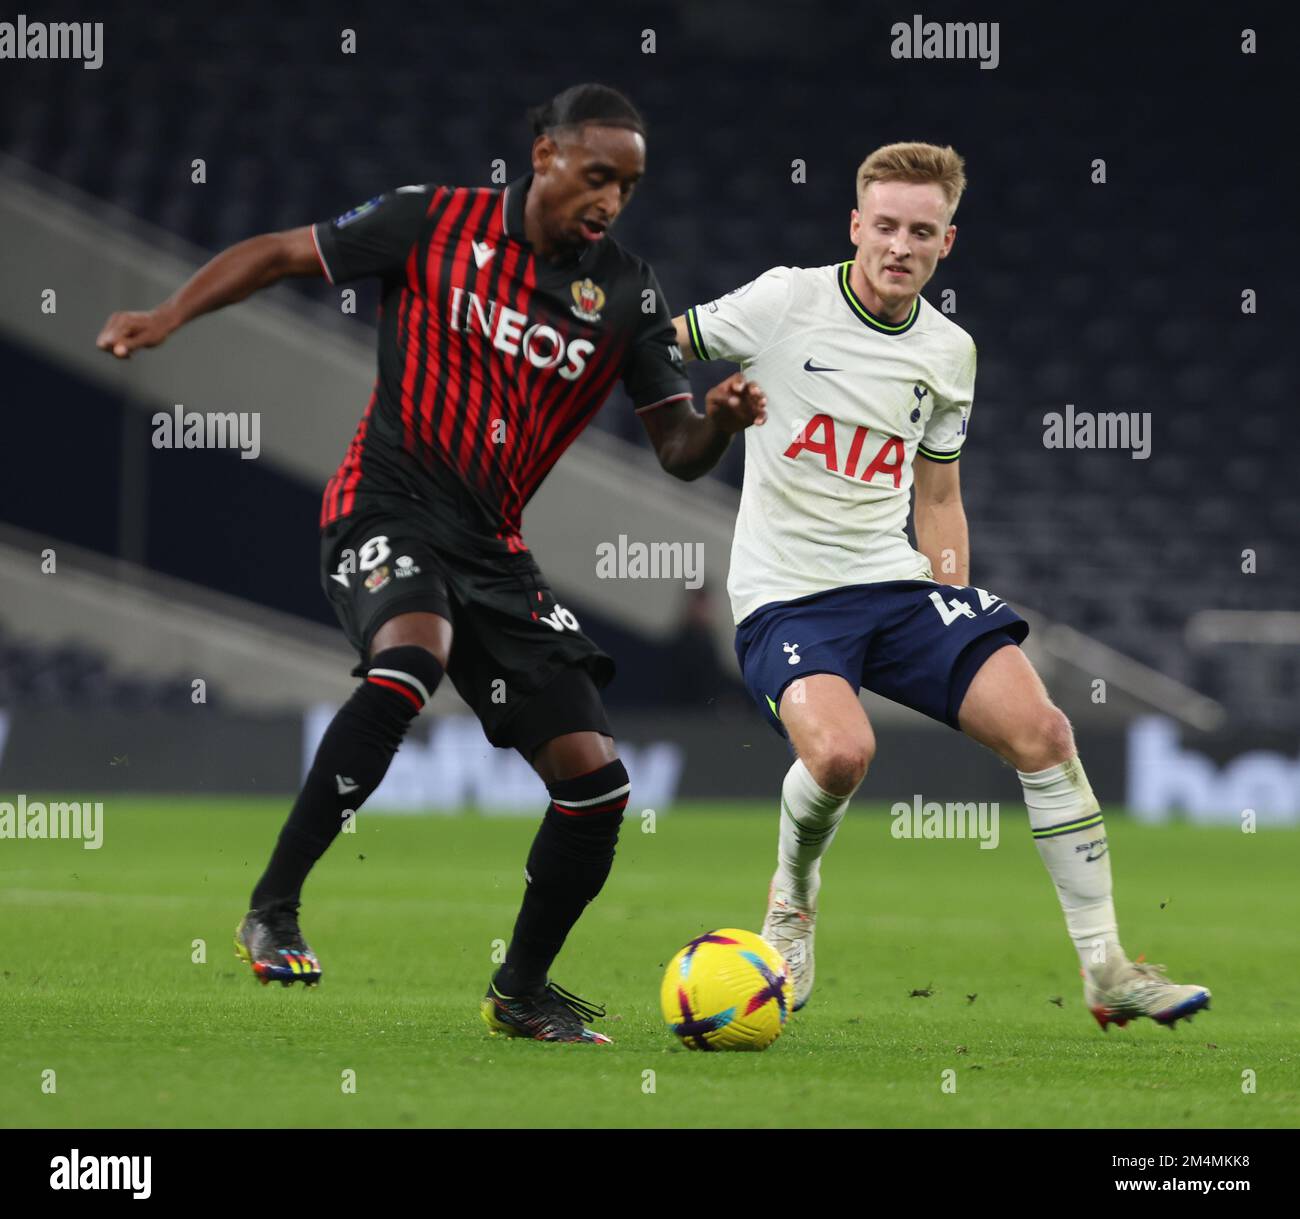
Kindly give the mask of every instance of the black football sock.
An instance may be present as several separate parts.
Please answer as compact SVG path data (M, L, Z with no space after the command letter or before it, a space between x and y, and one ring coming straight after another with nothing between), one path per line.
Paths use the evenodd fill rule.
M342 830L346 813L360 808L382 780L410 724L432 694L442 675L442 668L433 654L421 647L410 645L389 648L375 656L367 667L365 680L337 713L322 738L308 776L280 834L267 869L255 887L250 904L254 910L272 902L299 902L302 885L311 869Z
M591 773L548 785L551 801L530 850L525 872L526 890L504 963L492 981L502 995L517 996L544 986L552 963L587 904L598 895L611 869L619 830L631 787L622 761L616 760Z

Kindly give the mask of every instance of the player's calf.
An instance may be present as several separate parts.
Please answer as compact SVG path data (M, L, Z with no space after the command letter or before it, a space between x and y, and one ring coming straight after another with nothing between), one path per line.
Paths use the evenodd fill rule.
M526 890L504 963L494 979L497 990L508 995L527 995L545 986L549 968L584 909L599 894L611 870L619 832L630 791L630 781L622 760L616 759L584 775L554 781L548 785L551 800L531 847L525 870Z
M336 715L323 736L308 776L280 835L267 869L253 892L249 907L257 909L277 901L297 902L306 876L344 827L347 820L379 786L409 727L441 681L444 669L431 652L420 646L402 645L378 652L365 669L364 680Z
M799 756L788 772L782 786L777 868L771 880L761 935L786 958L794 985L794 1010L802 1008L810 997L815 975L814 934L821 877L821 860L833 841L851 798L865 776L875 752L875 737L854 689L845 679L833 673L816 673L788 685L781 698L781 717Z
M815 978L814 941L821 859L833 840L846 812L851 796L864 774L869 757L858 755L844 760L850 768L844 777L857 779L843 796L818 784L802 757L791 766L782 787L780 829L778 839L778 866L770 885L762 932L763 938L781 953L789 966L794 987L794 1011L804 1007L810 996Z
M408 728L432 694L442 676L442 666L426 648L408 645L381 650L366 669L363 681L326 730L304 785L280 834L266 870L253 891L249 911L236 930L235 950L262 982L279 981L288 986L298 980L314 986L321 976L320 964L301 936L297 918L301 889L310 870L330 846L347 821L379 785Z
M608 1043L611 1039L586 1027L585 1021L605 1014L603 1008L585 1002L547 979L547 971L585 907L600 893L611 868L619 832L631 785L623 763L616 758L587 773L547 783L551 801L533 843L525 870L526 890L505 960L490 984L480 1006L480 1013L492 1034L546 1041Z

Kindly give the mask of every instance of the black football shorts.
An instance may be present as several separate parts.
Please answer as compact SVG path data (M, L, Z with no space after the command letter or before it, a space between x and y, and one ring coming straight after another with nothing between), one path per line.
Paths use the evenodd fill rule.
M406 612L431 612L449 619L454 630L447 672L459 694L475 713L492 745L519 748L527 757L540 742L569 732L595 731L612 736L597 689L610 682L615 662L583 633L576 617L557 601L530 552L511 553L494 537L468 543L464 531L445 529L419 501L389 500L381 505L358 505L356 513L327 525L321 536L321 582L348 639L361 657L358 674L365 669L374 635L387 620Z

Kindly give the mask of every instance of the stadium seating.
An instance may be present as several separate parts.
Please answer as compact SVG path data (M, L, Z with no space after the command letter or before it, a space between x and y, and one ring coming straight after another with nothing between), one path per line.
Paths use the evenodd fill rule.
M1253 202L1239 187L1206 174L1200 162L1153 150L1150 164L1113 163L1105 188L1088 181L1103 124L1072 123L1069 93L1056 94L1050 141L1028 145L1026 82L1006 73L979 73L984 125L962 120L970 74L941 73L906 97L906 122L895 98L858 81L852 99L835 90L822 59L745 39L748 79L767 81L759 96L714 71L718 46L688 37L689 16L665 8L659 57L672 71L649 71L636 45L610 42L603 57L584 56L582 73L626 85L651 120L650 177L622 225L621 239L651 260L676 308L713 297L777 263L815 264L843 258L855 163L886 137L951 139L968 157L971 189L958 217L962 238L932 289L955 288L958 321L978 339L981 365L964 480L977 582L1090 634L1225 701L1238 718L1297 722L1295 659L1253 649L1250 659L1192 651L1181 630L1197 608L1293 608L1300 511L1294 481L1272 493L1253 454L1281 452L1291 357L1238 308L1243 276L1229 266L1234 255L1255 267L1245 235L1226 238L1214 267L1187 252L1196 231L1179 216L1247 213ZM260 10L233 6L216 19L182 8L130 22L124 0L96 6L115 39L103 71L61 73L59 88L20 96L13 72L0 79L0 148L105 200L213 250L253 233L331 216L391 185L420 180L487 182L493 158L504 157L511 177L524 167L523 107L564 84L543 59L485 88L481 51L501 36L489 9L411 8L398 28L335 0L312 6L313 17L264 22ZM1151 412L1153 451L1144 462L1127 452L1045 449L1042 416L1069 403L1079 410ZM583 6L562 0L517 35L524 42L583 19ZM1234 116L1207 106L1198 138L1207 148L1232 146ZM620 398L603 411L597 425L642 444L641 426ZM37 691L48 656L31 670L20 657L3 679ZM338 30L358 28L359 54L338 54ZM738 486L743 463L736 445L719 475ZM207 162L207 184L191 183L193 158ZM1242 573L1242 551L1258 549L1256 573ZM806 163L807 184L790 181L795 157ZM322 298L328 288L304 281L296 290ZM1111 119L1122 122L1127 98L1114 98ZM837 122L809 121L835 103ZM734 132L750 129L755 138L738 146ZM696 372L702 388L717 372Z
M182 676L169 679L156 679L115 670L101 654L76 644L46 646L10 633L0 621L0 707L57 707L119 711L173 709L190 701L192 679ZM209 687L204 695L209 706L219 706L221 701L217 687Z

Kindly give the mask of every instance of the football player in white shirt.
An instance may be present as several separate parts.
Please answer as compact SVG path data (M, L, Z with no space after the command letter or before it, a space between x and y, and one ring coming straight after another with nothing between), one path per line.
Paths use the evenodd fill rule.
M851 261L815 268L775 267L743 287L674 319L683 358L734 360L767 392L768 421L746 433L744 482L728 583L737 630L737 654L748 687L769 723L792 742L797 758L783 783L778 858L762 934L786 956L795 978L795 1010L807 1001L814 979L813 936L822 859L876 751L875 735L858 698L861 686L918 710L985 744L1017 769L1034 839L1055 885L1084 978L1085 1001L1103 1029L1143 1015L1168 1025L1209 1005L1208 989L1169 982L1161 967L1129 960L1118 939L1107 838L1100 809L1077 755L1069 720L1053 703L1020 646L1029 627L1002 599L967 584L970 553L957 469L973 401L976 349L971 337L919 295L955 242L954 214L965 186L964 163L952 148L907 142L878 148L860 167L850 225ZM912 489L917 551L904 531Z

